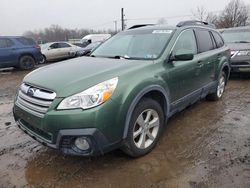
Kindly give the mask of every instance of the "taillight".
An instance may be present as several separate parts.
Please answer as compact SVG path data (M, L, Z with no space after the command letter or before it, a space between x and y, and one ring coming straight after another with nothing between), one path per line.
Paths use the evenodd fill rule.
M33 48L41 49L39 45L36 45L32 47L35 47Z

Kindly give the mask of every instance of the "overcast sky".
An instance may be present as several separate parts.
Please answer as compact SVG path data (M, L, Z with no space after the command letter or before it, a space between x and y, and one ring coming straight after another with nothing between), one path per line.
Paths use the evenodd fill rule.
M166 17L168 24L174 24L181 20L189 19L189 15L199 6L202 6L209 11L221 11L230 0L0 0L0 35L20 35L24 33L24 31L42 29L53 24L57 24L63 27L74 29L75 28L90 28L95 29L114 28L114 20L120 20L120 9L124 7L128 26L140 23L154 23L161 17ZM243 0L246 4L250 4L249 0ZM138 19L140 18L150 18L148 19ZM120 27L120 22L118 22L118 27Z

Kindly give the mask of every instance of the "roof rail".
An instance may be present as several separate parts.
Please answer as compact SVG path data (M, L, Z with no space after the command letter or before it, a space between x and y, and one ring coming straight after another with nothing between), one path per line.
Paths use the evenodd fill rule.
M195 20L187 20L189 21L184 21L180 22L175 26L179 27L188 26L194 25L205 26L213 28L216 28L214 24L209 24L211 23Z
M139 24L137 25L133 25L132 27L128 28L128 30L138 28L148 26L152 26L156 24Z

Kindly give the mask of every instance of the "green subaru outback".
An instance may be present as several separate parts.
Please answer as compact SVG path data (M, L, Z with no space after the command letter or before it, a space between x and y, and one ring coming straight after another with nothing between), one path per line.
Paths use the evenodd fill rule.
M98 155L119 148L130 156L137 157L147 154L156 146L168 118L190 105L203 98L217 100L222 97L230 72L230 49L226 47L220 34L208 24L195 21L180 22L176 27L154 25L137 27L119 33L101 45L88 57L83 57L70 60L40 68L32 72L25 77L17 93L13 109L15 120L20 128L36 140L47 146L58 149L67 154L87 156L92 155Z

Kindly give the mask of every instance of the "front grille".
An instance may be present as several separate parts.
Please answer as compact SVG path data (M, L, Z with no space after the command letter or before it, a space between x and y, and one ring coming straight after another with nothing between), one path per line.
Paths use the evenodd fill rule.
M45 140L50 143L52 142L52 134L50 133L48 133L44 131L43 130L36 127L32 126L27 122L23 120L19 120L19 123L21 123L21 127L22 126L30 131L34 133L40 137L44 140Z
M61 140L60 147L64 148L68 148L68 149L72 148L72 144L74 139L76 138L72 136L63 136Z
M55 98L56 97L56 93L43 89L38 88L24 83L21 86L17 96L16 105L27 112L28 112L38 117L43 118L44 116L47 112L51 104Z
M248 62L233 62L230 64L235 65L250 65L250 63Z

